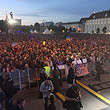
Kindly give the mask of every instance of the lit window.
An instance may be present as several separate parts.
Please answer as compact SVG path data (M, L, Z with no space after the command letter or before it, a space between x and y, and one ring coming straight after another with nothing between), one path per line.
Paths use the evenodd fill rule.
M95 15L92 17L95 18Z
M107 17L107 13L106 12L105 17Z

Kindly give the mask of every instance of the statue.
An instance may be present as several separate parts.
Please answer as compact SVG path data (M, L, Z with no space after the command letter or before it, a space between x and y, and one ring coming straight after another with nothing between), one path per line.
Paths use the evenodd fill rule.
M13 14L14 13L10 12L11 19L13 19Z

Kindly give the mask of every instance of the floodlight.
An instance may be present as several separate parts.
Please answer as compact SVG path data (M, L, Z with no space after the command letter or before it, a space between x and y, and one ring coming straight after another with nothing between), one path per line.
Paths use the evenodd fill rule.
M17 22L13 19L10 19L9 22L9 24L15 24Z

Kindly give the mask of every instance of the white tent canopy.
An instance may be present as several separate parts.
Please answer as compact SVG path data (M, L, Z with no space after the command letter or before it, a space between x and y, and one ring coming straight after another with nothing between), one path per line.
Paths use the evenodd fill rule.
M32 34L33 32L31 29L30 33Z
M47 29L42 33L45 34L51 34L51 32Z
M33 34L34 33L38 33L38 31L34 30Z

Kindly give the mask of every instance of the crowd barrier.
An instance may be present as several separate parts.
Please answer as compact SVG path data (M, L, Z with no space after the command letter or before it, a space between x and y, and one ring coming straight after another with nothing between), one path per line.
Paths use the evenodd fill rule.
M20 88L21 91L23 88L29 87L29 89L31 85L30 85L32 81L34 81L35 78L37 78L37 72L32 69L33 68L27 68L29 69L22 70L16 69L16 71L10 72L10 78L12 78L14 83L14 86L16 86ZM1 72L1 74L3 77L4 79L5 73L6 72Z
M27 86L30 88L31 86L32 81L35 81L36 77L37 79L38 77L40 73L41 72L38 72L31 68L27 68L29 69L22 70L16 69L16 71L10 72L10 76L13 80L14 81L14 85L19 87L20 89L21 90ZM105 73L108 72L106 73L110 73L110 60L105 60L104 65L103 63L102 67ZM88 71L91 76L92 74L93 72L96 76L95 63L89 62L88 65ZM61 70L62 75L65 75L63 74L65 71L65 66L64 65L60 65L59 67ZM5 72L1 72L1 75L4 77Z

